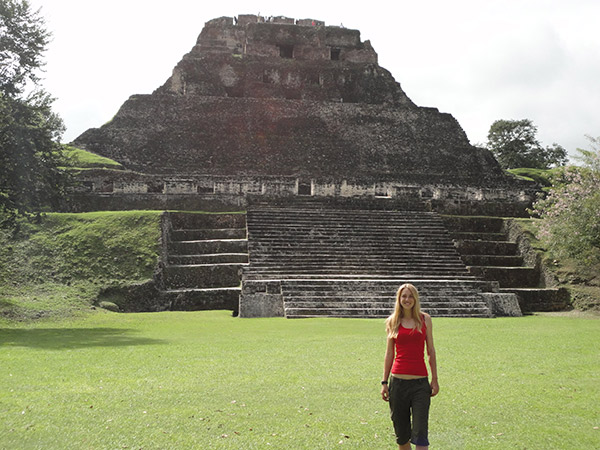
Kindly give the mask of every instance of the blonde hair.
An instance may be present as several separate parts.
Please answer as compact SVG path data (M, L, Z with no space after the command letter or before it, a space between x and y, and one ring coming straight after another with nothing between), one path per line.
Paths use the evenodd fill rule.
M410 290L414 298L415 302L411 310L412 316L415 322L415 327L412 329L421 332L423 321L420 306L419 295L415 286L409 283L405 283L400 286L397 292L394 312L385 320L387 336L390 338L397 338L401 321L404 317L404 310L400 302L401 295L403 290L408 289Z

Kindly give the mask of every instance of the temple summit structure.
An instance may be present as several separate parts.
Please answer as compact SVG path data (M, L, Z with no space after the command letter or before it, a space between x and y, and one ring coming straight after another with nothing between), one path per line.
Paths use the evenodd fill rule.
M451 115L414 104L387 70L378 65L378 56L369 41L361 41L360 31L327 25L317 20L241 15L236 18L224 17L207 22L191 51L182 58L165 84L149 95L131 95L111 121L100 128L87 130L73 142L79 147L122 163L127 171L90 171L82 176L83 183L76 208L121 209L131 207L209 207L244 206L247 195L340 197L373 196L388 198L409 197L430 202L434 209L465 212L504 211L517 216L532 200L536 187L505 174L489 151L472 146L458 122Z

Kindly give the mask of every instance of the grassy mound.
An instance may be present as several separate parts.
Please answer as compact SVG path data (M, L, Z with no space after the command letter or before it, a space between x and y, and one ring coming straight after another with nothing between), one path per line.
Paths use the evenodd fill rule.
M75 214L52 213L47 215L40 224L32 224L22 220L17 236L0 229L0 317L18 320L27 320L51 316L68 316L89 308L101 287L109 284L127 282L138 282L151 278L158 257L159 247L159 222L160 212L136 211L120 212L99 212Z
M123 166L119 163L111 159L89 152L85 150L70 146L65 146L63 153L69 164L69 168L74 169L108 168L109 169L123 169Z

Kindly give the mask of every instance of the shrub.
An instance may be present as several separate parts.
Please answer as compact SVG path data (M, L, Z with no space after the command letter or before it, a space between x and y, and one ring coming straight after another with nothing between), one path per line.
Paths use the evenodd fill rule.
M580 160L584 163L583 167L571 166L565 169L554 179L552 187L546 197L541 199L534 204L532 212L540 216L540 237L557 257L564 257L571 258L582 267L589 268L600 263L600 149L594 147L594 151L577 149L581 155ZM590 138L592 144L598 144L600 139Z

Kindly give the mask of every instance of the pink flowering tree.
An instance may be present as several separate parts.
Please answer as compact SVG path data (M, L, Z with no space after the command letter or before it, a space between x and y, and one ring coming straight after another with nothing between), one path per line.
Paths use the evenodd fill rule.
M577 149L580 155L577 159L583 162L582 166L568 166L553 181L553 185L547 195L534 204L532 213L540 217L539 231L541 240L546 243L554 255L559 258L566 257L572 259L580 266L589 268L600 263L600 138L587 137L591 144L592 150Z

